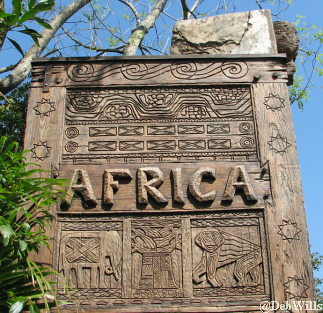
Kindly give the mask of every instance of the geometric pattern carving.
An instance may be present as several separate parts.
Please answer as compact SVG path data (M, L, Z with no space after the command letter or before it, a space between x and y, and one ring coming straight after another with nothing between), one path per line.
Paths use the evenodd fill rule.
M274 151L277 154L283 155L288 152L287 151L287 149L292 145L286 140L288 139L282 136L282 135L278 133L276 136L271 136L271 140L269 142L268 140L269 149Z
M90 127L89 130L89 135L90 137L107 136L116 136L117 134L117 128L115 127Z
M285 106L285 99L280 97L279 95L275 95L271 93L267 97L263 98L265 99L264 104L267 110L270 110L274 112L277 111L281 111Z
M206 148L206 144L204 140L179 140L178 142L180 151L181 150L203 150Z
M139 136L144 134L144 128L141 126L121 126L123 127L119 127L119 135L122 136Z
M65 132L66 136L70 139L77 137L79 134L79 132L78 128L74 127L70 127L66 129Z
M78 143L76 142L69 141L65 146L65 150L70 153L72 153L76 151L78 147Z
M245 122L243 124L242 122L239 126L239 131L244 134L249 134L253 132L253 128L251 123Z
M35 111L36 115L40 115L40 117L49 116L50 116L50 113L56 110L54 106L55 104L55 102L53 102L48 99L42 98L43 99L39 102L35 102L38 104L33 108Z
M142 141L120 141L119 146L120 151L139 151L144 149L144 142Z
M208 131L207 129L208 134L223 134L230 133L230 125L228 124L214 124L212 125L208 125Z
M174 150L175 148L175 141L173 140L158 140L154 141L147 141L147 149L150 150Z
M66 260L70 263L81 263L83 262L94 263L99 261L100 251L100 237L94 238L84 238L72 237L67 241L66 246Z
M203 134L204 132L204 125L179 125L178 128L178 133L181 134Z
M102 65L98 68L94 68L90 63L74 64L69 66L68 71L68 76L71 81L80 82L94 82L110 76L121 79L121 77L130 81L143 81L155 78L156 77L170 74L173 78L195 81L217 75L233 79L243 78L248 72L248 65L242 61L213 61L210 63L205 64L191 60L189 61L180 61L176 60L171 62L167 61L156 64L148 62L140 61L140 63L126 63L118 65L114 64ZM153 100L162 102L163 98L157 95L150 98Z
M249 148L253 147L255 143L253 138L249 137L243 137L240 139L240 143L241 147L245 148Z
M180 121L185 120L217 120L223 118L243 118L247 117L252 118L252 108L249 88L243 87L222 87L220 88L193 88L189 95L183 88L155 89L118 89L117 92L111 89L95 90L89 90L85 92L81 90L72 90L67 93L67 107L66 116L68 121L88 121L97 122L108 121L123 122L131 120L138 122L152 120L176 120ZM162 103L152 101L152 97L157 94L163 97Z
M309 288L309 287L306 283L305 285L304 279L299 277L296 275L293 277L288 277L288 281L284 284L285 288L285 291L288 296L288 299L290 299L300 300L308 297L306 292Z
M89 148L88 146L89 151L112 151L116 150L116 141L91 141L93 142L89 142Z
M287 219L289 220L284 220L283 219L282 224L278 225L279 230L277 234L281 235L283 240L287 240L289 244L290 243L294 240L299 240L299 233L301 233L301 229L297 226L297 223L291 221L291 219Z
M147 129L147 134L150 135L174 135L175 133L175 126L148 126Z
M195 162L204 159L215 159L219 156L223 159L257 159L257 148L253 112L249 87L229 85L218 87L173 87L165 88L143 87L119 88L109 87L97 89L69 89L67 93L66 126L64 144L66 152L63 156L63 160L72 159L87 162L91 159L107 159L111 163L127 163L134 158L154 160L160 162L167 159L176 161L180 158ZM77 131L78 133L72 144L69 140ZM105 136L106 141L92 139ZM128 140L121 140L126 136ZM185 69L180 65L181 70Z
M42 161L50 156L50 151L52 148L47 145L47 141L40 141L40 143L38 144L33 144L33 148L31 150L32 154L32 158L35 158L37 162L38 161L40 160Z
M231 147L231 140L229 139L213 139L208 141L208 145L209 149L227 149Z

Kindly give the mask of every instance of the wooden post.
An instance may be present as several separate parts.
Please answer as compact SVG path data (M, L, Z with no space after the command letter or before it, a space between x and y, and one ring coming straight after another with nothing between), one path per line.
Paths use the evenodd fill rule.
M268 163L270 174L272 199L266 200L266 214L270 244L270 251L272 266L272 273L275 297L278 302L314 299L313 288L313 278L311 260L309 248L307 227L302 192L301 181L292 118L287 85L281 83L256 84L252 87L255 106L259 143L260 159L263 164Z

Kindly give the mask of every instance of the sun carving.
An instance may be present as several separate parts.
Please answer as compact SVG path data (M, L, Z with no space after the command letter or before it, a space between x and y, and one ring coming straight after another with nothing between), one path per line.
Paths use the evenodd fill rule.
M275 95L271 93L270 92L269 96L264 98L265 99L264 104L268 110L272 110L273 112L282 110L285 106L284 102L286 101L278 95Z
M297 223L293 222L289 219L287 220L283 220L281 225L278 225L279 230L277 234L281 235L283 240L287 240L289 244L290 242L294 240L299 240L299 234L301 231L301 230L297 225Z
M35 158L37 162L38 160L42 161L50 156L50 151L52 148L47 145L47 141L40 141L40 143L38 144L33 144L33 148L31 150L32 154L32 158Z
M309 288L309 286L305 284L304 279L301 278L296 275L293 277L288 277L288 281L284 284L286 293L289 295L289 299L292 299L299 300L303 298L307 298L307 292L306 292Z
M268 142L270 150L272 150L276 153L282 155L283 155L288 152L287 151L287 150L291 145L287 140L285 137L281 136L281 134L277 134L276 136L271 136L271 140L269 141Z
M35 110L36 114L36 115L40 115L40 117L49 116L51 112L55 111L56 110L54 106L55 104L55 102L51 102L50 99L49 99L41 98L43 99L39 102L35 102L38 104L33 108Z

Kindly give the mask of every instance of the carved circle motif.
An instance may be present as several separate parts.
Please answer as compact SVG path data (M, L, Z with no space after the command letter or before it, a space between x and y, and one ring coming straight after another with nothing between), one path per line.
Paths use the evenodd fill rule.
M73 81L86 81L90 79L90 78L94 76L94 69L92 65L88 63L84 63L82 64L74 65L70 65L67 72L69 78Z
M74 138L78 136L79 134L79 130L75 127L70 127L66 129L65 132L66 136L71 139L72 138Z
M146 64L144 63L135 63L131 64L124 64L121 69L121 71L124 77L130 80L132 80L143 79L148 73L148 68Z
M239 129L240 133L247 134L253 133L252 132L253 129L251 124L249 123L244 122L246 123L242 123L239 125Z
M179 62L174 62L171 66L171 72L173 76L179 79L188 79L195 75L197 71L197 66L195 62L191 62L189 63L182 61L177 61Z
M241 147L246 148L250 148L254 146L254 139L250 137L242 137L240 141L240 143Z
M244 62L234 62L228 61L222 63L221 70L224 75L229 78L233 78L235 79L244 77L248 72L248 67L246 63Z
M65 145L65 150L68 152L72 153L76 151L78 147L78 143L70 141Z

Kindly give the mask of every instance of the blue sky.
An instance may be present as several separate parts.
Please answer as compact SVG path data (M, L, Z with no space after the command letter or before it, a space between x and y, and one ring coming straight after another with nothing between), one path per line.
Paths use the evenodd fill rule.
M299 110L296 105L292 105L294 124L302 178L303 188L310 242L312 251L316 251L323 255L323 216L322 193L323 159L323 105L322 101L323 89L323 79L316 77L313 82L314 87L310 89L310 98L305 104L303 112ZM322 12L323 4L322 0L294 0L294 5L290 8L287 17L291 22L297 14L303 15L308 23L317 25L319 28L323 28L322 16L320 12ZM321 269L318 276L323 277L323 269ZM300 70L303 68L299 66Z

